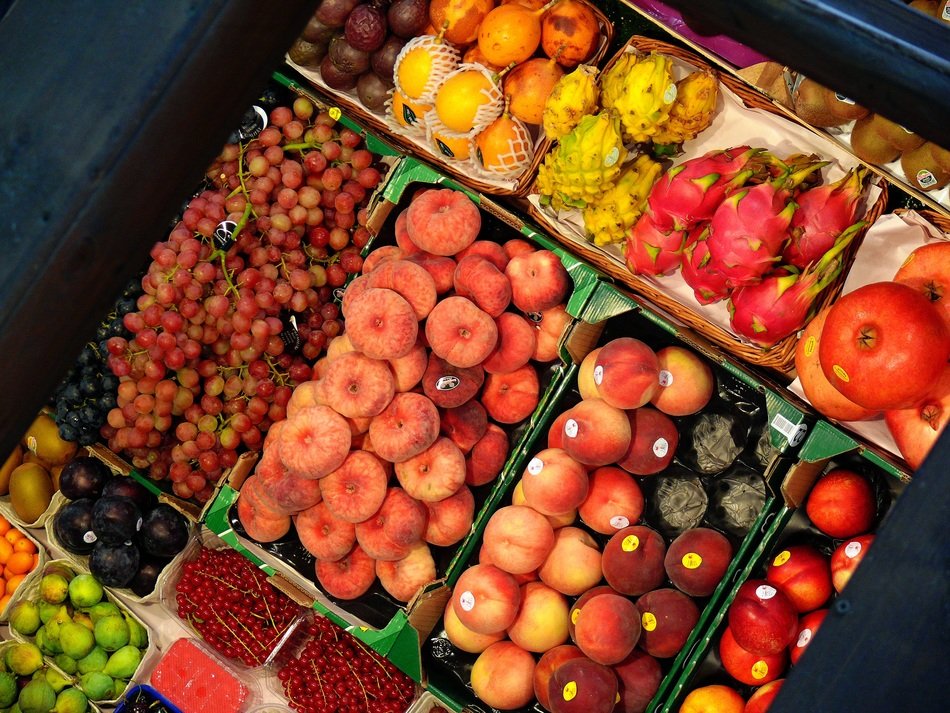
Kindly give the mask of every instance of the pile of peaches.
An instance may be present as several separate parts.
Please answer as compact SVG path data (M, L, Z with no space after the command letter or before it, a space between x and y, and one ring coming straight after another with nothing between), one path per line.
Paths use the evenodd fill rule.
M668 543L656 530L641 522L645 502L640 480L664 470L673 460L678 443L674 417L701 412L713 395L715 380L711 368L691 350L673 345L655 352L638 338L620 337L589 353L579 368L578 387L582 400L556 417L548 432L547 447L530 458L509 504L495 511L486 526L478 562L461 573L444 613L445 637L459 650L478 655L471 669L470 687L482 702L502 710L521 709L536 700L552 713L611 713L643 713L664 676L664 663L679 654L700 617L700 606L716 589L733 559L732 541L717 530L701 526L685 530Z
M572 283L557 255L518 238L501 243L477 239L482 226L480 210L463 192L431 189L416 194L394 222L396 243L376 249L364 261L363 274L348 285L341 300L346 330L329 345L326 357L314 366L314 379L297 386L287 406L287 419L270 428L255 473L242 485L237 515L248 537L262 543L284 538L293 526L301 543L315 558L315 577L326 593L344 601L363 596L377 580L394 600L405 602L437 576L431 546L451 546L470 533L476 504L471 489L494 481L508 460L509 440L505 428L529 418L540 401L539 365L558 359L557 340L571 319L563 305Z
M718 653L722 667L737 684L757 688L746 701L736 688L720 684L701 686L689 692L679 709L680 713L765 713L782 686L789 664L795 665L813 640L828 612L830 599L842 591L873 542L875 535L871 531L877 518L878 502L871 480L859 471L835 466L817 481L804 507L808 522L799 524L818 531L815 538L790 537L773 551L767 561L763 578L748 580L740 586L727 612L728 623L719 640Z

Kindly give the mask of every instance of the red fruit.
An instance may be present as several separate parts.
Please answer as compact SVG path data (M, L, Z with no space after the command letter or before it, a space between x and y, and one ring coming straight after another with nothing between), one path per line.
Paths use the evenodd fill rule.
M766 572L766 579L788 596L799 613L811 611L823 605L833 593L831 573L828 558L810 545L795 545L783 549L774 557Z
M768 656L778 654L793 641L797 626L797 613L791 600L782 592L764 580L749 580L740 587L728 611L729 626L738 645L752 654L760 656Z
M816 483L808 497L805 510L811 522L824 533L835 538L846 538L867 532L871 529L876 512L876 503L874 491L869 481L858 473L842 468L838 468L829 472Z
M911 469L919 468L944 429L950 417L950 367L946 367L941 378L926 397L912 408L886 411L884 415L885 422L899 449Z
M840 544L833 553L830 562L833 586L838 593L842 592L853 573L864 557L875 538L875 534L865 534L848 540Z
M765 656L753 654L740 646L736 641L731 627L727 627L722 636L719 647L719 654L721 662L727 673L739 682L752 686L762 685L778 678L783 674L787 667L788 655L784 648L775 654Z
M945 298L950 284L950 241L936 241L917 248L909 254L893 278L895 282L905 284L915 289L935 304L946 322L950 325L950 302Z
M352 433L348 422L331 408L324 406L312 406L300 410L282 427L278 441L278 452L283 463L288 469L305 478L321 478L336 470L343 462L349 452L352 437Z
M798 661L804 653L806 649L813 639L825 617L828 613L829 609L820 609L809 613L802 617L799 622L795 641L790 648L790 657L792 665L797 665Z

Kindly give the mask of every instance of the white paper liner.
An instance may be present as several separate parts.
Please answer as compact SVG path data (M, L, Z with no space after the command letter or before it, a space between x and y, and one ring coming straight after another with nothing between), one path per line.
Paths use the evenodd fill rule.
M412 100L414 102L430 103L434 101L437 89L459 65L460 57L458 50L448 42L438 40L434 35L422 35L407 42L397 56L394 66L393 80L397 88L403 94L408 97L405 91L400 85L398 80L400 67L405 56L413 50L419 47L426 47L432 59L432 64L429 77L420 96Z
M33 522L27 523L22 520L13 507L11 499L9 495L0 496L0 511L11 523L23 528L33 529L42 528L51 516L66 500L65 496L57 489L53 494L49 505L45 511Z
M916 212L910 211L903 214L887 214L880 217L868 231L856 256L851 270L844 284L842 294L847 294L862 286L876 282L891 280L907 256L916 248L932 242L950 240L950 236L944 234ZM899 457L900 452L882 417L867 421L837 422L868 441ZM796 378L787 388L807 402L800 380Z

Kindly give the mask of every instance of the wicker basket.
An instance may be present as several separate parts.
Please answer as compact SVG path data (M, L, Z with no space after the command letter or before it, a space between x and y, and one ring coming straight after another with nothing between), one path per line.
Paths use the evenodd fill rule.
M540 161L550 148L552 141L545 137L542 130L535 141L533 160L518 174L506 180L491 180L472 175L471 165L467 162L450 161L431 149L428 145L418 138L399 133L385 115L371 111L365 107L354 93L331 89L323 82L318 69L310 69L297 65L287 58L286 63L349 116L375 131L406 154L419 156L427 160L462 183L484 194L524 196L530 190ZM586 64L598 65L604 57L613 37L613 24L596 3L581 0L590 6L596 16L601 32L601 41L596 53Z
M930 210L920 210L919 214L943 232L950 235L950 216Z
M531 203L528 211L550 234L584 259L646 299L675 320L701 334L727 352L753 365L770 369L785 375L793 372L796 335L791 335L767 349L747 342L730 331L710 322L702 312L704 308L697 303L690 305L684 304L628 270L621 257L586 242L581 242L564 234L551 216ZM607 64L605 70L613 65L629 46L641 53L657 52L679 60L700 69L714 70L698 56L689 51L661 41L634 35ZM781 117L788 117L772 101L748 85L727 74L719 73L719 81L739 98L746 107L763 110ZM818 306L823 307L832 302L839 294L847 271L866 231L867 226L852 242L844 254L845 268L842 273L819 297ZM884 211L887 201L886 181L880 180L881 191L876 201L868 206L863 218L870 226ZM664 279L680 279L675 276ZM678 157L678 162L687 157Z

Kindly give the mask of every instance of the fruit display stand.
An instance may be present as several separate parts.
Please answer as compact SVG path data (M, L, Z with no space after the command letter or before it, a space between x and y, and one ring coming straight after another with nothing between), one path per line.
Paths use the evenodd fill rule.
M677 274L656 277L632 274L618 245L598 246L586 234L582 213L575 209L554 210L552 206L542 206L537 184L528 198L530 215L572 250L661 309L668 315L712 341L718 347L750 364L780 372L791 372L795 341L794 335L784 337L767 349L738 335L730 326L730 316L724 302L704 305L697 301L692 288ZM720 94L713 124L692 140L685 142L676 163L701 156L709 151L738 146L764 147L782 158L797 152L810 152L832 162L824 170L828 181L837 180L849 169L860 164L852 156L830 142L815 136L805 127L789 119L765 97L733 77L722 73L719 77ZM646 53L654 51L672 58L679 69L709 67L698 56L664 42L634 35L608 65L628 50ZM858 216L869 223L882 213L887 201L886 183L882 182L869 188ZM844 279L839 276L817 298L820 304L831 303ZM859 233L843 252L843 262L849 265L864 232Z
M901 465L874 447L861 442L824 421L817 422L798 454L798 460L782 479L782 506L763 528L760 539L741 572L737 573L719 611L707 623L707 627L665 699L650 709L650 713L677 713L690 693L706 686L734 688L744 701L763 685L786 676L791 655L793 677L798 660L819 633L823 608L833 618L846 616L851 608L846 587L852 571L866 558L873 558L873 535L911 478ZM751 579L758 586L789 593L801 616L794 638L776 654L758 656L726 643L728 651L721 655L720 643L730 621L729 612L740 588ZM843 470L856 474L856 480L867 483L867 495L857 490L841 490L837 500L807 506L813 517L823 516L822 528L852 527L852 531L831 536L817 526L806 514L807 499L822 475ZM711 696L705 702L716 710L731 711L731 694L713 691L695 694ZM797 568L782 580L781 567L797 562ZM734 674L727 673L720 656L731 656L728 664ZM753 710L764 711L765 700Z
M657 475L637 479L643 492L644 507L641 524L663 532L663 550L680 533L673 523L680 506L660 506L661 490L683 478L692 477L706 489L709 505L692 525L716 529L730 541L733 553L717 584L695 600L698 607L696 625L683 633L682 646L656 665L663 675L650 697L656 705L675 681L709 621L717 614L723 599L764 532L783 505L777 488L811 424L810 416L784 398L780 385L765 383L690 331L678 327L613 285L603 283L590 301L581 321L563 339L562 352L579 363L596 347L618 337L634 335L654 349L674 345L692 351L712 367L717 392L701 414L742 411L751 417L735 465L721 464L719 474L701 475L683 465L688 462L697 467L682 440L674 463ZM426 644L426 687L454 710L493 711L494 707L478 699L469 679L478 654L467 653L452 643L459 634L458 624L441 622ZM581 403L577 379L593 378L582 370L571 377L559 399L549 402L544 419L536 427L527 445L530 456L552 445L564 423L564 410ZM513 502L524 503L517 486L536 472L531 466L507 473L502 495L493 510L483 511L469 544L466 567L485 561L482 536L496 511ZM592 530L585 521L567 529L584 532L595 552L612 536ZM574 573L591 570L591 558L580 554L588 548L580 547L570 556ZM755 492L755 481L761 489L743 504L723 502L733 485L739 493ZM626 533L633 520L620 518L606 530ZM554 568L541 577L556 588L562 585ZM677 428L687 429L696 419L676 418ZM632 571L647 565L630 563L624 568ZM571 610L571 622L575 620L579 600ZM598 553L596 579L600 580L600 562ZM544 710L535 702L530 710ZM598 429L608 427L596 421ZM677 497L689 497L682 491Z

